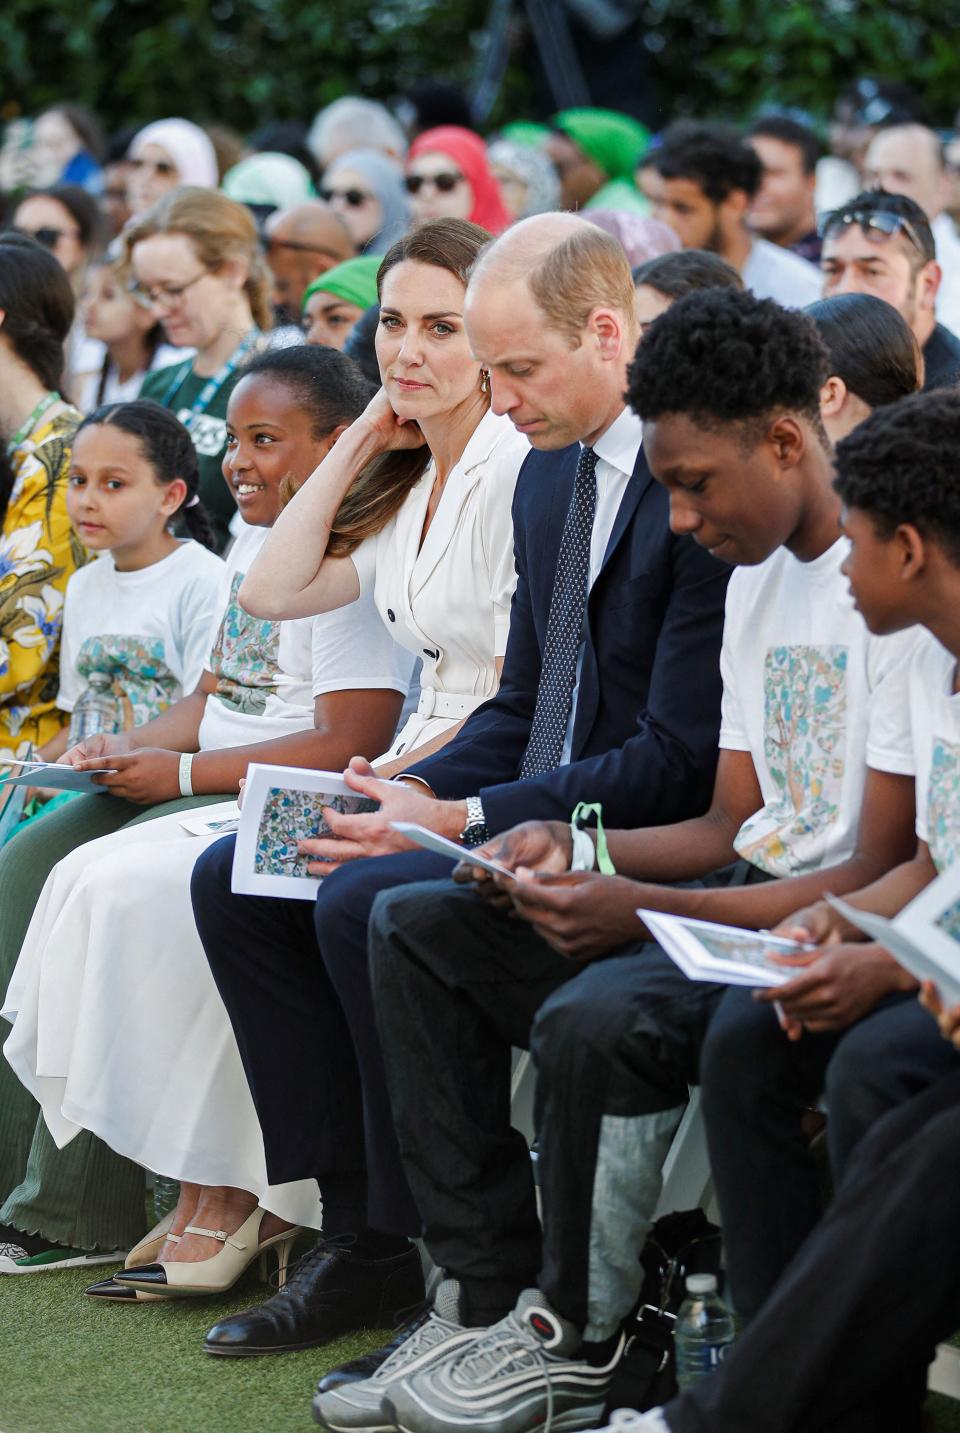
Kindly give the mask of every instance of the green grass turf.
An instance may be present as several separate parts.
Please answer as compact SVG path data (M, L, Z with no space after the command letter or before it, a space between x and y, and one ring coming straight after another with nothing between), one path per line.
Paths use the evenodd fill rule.
M250 1273L229 1300L176 1300L166 1304L97 1304L81 1295L93 1277L106 1277L111 1269L105 1268L0 1278L0 1430L4 1433L305 1433L312 1428L310 1401L316 1379L324 1370L384 1342L387 1330L359 1332L316 1350L276 1357L241 1360L212 1358L201 1351L202 1334L217 1319L267 1297L268 1290ZM933 1395L929 1401L937 1433L960 1433L960 1402Z
M387 1330L358 1332L319 1349L275 1357L248 1359L213 1358L201 1350L203 1334L217 1319L261 1301L271 1291L251 1271L228 1299L178 1299L166 1304L99 1304L82 1296L83 1287L113 1271L108 1265L94 1269L0 1277L0 1430L4 1433L304 1433L313 1427L309 1406L316 1380L325 1370L386 1341Z

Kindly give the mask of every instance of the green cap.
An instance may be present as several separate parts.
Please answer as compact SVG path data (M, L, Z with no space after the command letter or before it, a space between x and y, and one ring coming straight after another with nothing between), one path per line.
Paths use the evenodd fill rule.
M565 109L554 116L553 124L584 151L610 179L631 178L640 159L648 147L650 135L646 127L630 116L614 111L596 108Z
M306 289L303 300L303 308L316 292L327 293L367 310L378 301L376 278L383 256L361 256L344 261L320 275Z

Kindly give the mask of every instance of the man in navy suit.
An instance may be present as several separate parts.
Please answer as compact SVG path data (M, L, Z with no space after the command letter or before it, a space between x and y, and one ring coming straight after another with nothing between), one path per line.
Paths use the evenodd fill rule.
M309 843L319 873L337 872L319 891L316 906L230 895L231 840L212 846L198 862L192 886L198 928L235 1029L263 1130L271 1182L317 1176L324 1196L325 1234L351 1236L312 1261L268 1303L215 1326L204 1345L213 1353L248 1354L321 1344L356 1323L382 1321L390 1306L388 1284L414 1255L405 1241L421 1227L398 1156L367 974L366 935L370 907L380 890L448 875L450 862L408 847L388 823L407 819L472 845L529 817L568 819L580 800L601 803L608 823L631 826L680 820L706 809L716 763L720 689L718 662L728 568L669 527L667 494L651 479L641 450L641 423L625 405L626 371L638 338L632 281L623 250L604 233L575 216L550 214L518 224L484 253L468 289L466 320L474 352L489 371L494 411L508 414L534 447L519 476L513 511L518 582L499 693L467 720L458 738L392 783L377 780L366 762L353 761L349 784L382 802L373 816L335 818L336 838Z

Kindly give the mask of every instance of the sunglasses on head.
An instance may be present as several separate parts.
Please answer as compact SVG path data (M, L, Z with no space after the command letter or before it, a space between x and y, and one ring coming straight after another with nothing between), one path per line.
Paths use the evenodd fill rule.
M320 190L320 196L325 202L329 203L335 200L341 200L351 207L360 207L371 200L372 195L357 188L349 188L344 190L328 189Z
M926 257L925 249L915 228L906 217L889 211L860 209L851 211L838 210L823 214L818 225L818 235L825 240L834 231L856 225L862 228L866 237L874 242L882 242L899 232L903 233L922 256Z
M433 185L439 193L450 193L462 182L463 178L462 174L451 172L444 172L431 176L413 174L405 176L404 183L409 194L417 195L425 184Z

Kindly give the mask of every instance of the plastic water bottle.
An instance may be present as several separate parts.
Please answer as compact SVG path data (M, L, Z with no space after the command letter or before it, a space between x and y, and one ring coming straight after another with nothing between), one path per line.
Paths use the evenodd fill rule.
M90 674L86 688L76 703L70 724L69 741L73 745L97 733L114 733L122 728L121 714L118 702L113 694L111 677L108 673L97 671Z
M712 1274L689 1275L686 1281L687 1296L680 1308L675 1329L675 1342L678 1384L681 1390L689 1387L711 1372L727 1355L735 1339L736 1333L734 1316L718 1293L717 1279Z

